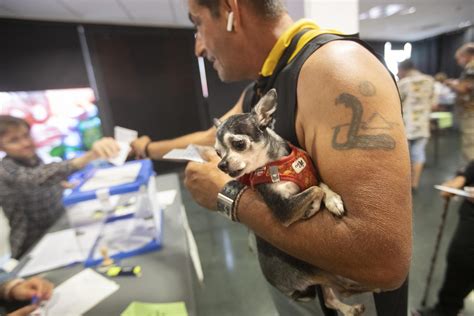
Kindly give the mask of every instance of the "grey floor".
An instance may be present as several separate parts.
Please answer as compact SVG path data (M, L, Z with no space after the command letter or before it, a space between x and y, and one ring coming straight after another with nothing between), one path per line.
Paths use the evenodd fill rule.
M183 198L191 228L195 236L199 250L205 277L204 285L195 287L198 316L219 316L232 315L265 316L278 315L272 302L266 283L261 274L255 255L248 250L247 231L242 225L233 223L198 206L192 199L188 191L183 186ZM433 184L439 184L452 176L458 166L462 164L459 151L459 135L454 132L446 132L439 136L439 154L436 162L434 158L434 143L432 139L427 148L428 159L422 178L420 187L413 197L414 241L413 261L410 274L409 309L419 306L423 292L440 220L443 206L442 200L433 188ZM429 304L436 302L436 295L442 281L445 264L446 250L458 219L457 210L461 201L452 201L449 210L429 298ZM465 304L464 316L474 316L474 294L470 295Z

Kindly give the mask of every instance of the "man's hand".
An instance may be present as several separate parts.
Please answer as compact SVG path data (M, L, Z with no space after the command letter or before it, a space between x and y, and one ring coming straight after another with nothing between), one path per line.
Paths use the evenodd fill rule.
M217 195L227 182L231 180L232 178L217 168L217 165L220 160L214 150L202 150L200 147L200 154L207 162L203 163L189 162L185 170L185 176L184 183L197 203L206 208L215 210L217 205Z
M454 178L443 183L442 185L445 186L452 188L458 189L462 189L465 184L466 178L463 176L458 176ZM455 194L443 191L440 191L440 195L444 198L449 198L453 196Z
M9 295L11 299L21 301L31 300L35 295L41 300L47 300L51 297L54 286L51 282L39 277L34 277L20 283L12 288Z
M95 156L95 158L113 158L117 156L120 150L120 148L117 142L113 138L109 137L104 137L94 143L91 150L92 152Z
M135 140L130 144L132 148L132 150L135 154L136 159L145 158L146 158L146 154L145 149L146 149L146 145L151 142L151 141L150 137L146 136L141 136Z

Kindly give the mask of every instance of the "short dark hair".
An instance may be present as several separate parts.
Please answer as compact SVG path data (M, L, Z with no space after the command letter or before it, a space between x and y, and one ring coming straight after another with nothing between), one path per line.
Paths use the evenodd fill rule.
M30 129L30 125L24 120L23 119L8 115L0 115L0 137L2 137L12 128L17 128L21 126L25 126L28 130Z
M456 54L460 54L470 56L474 56L474 42L470 42L462 45L456 52Z
M282 0L243 0L251 6L258 15L267 18L275 18L280 16L284 12L286 12L286 10ZM211 12L214 17L219 17L219 7L222 0L197 0L197 3L202 6L207 7Z
M409 59L407 59L399 63L398 64L398 68L402 70L410 70L415 69L414 63Z

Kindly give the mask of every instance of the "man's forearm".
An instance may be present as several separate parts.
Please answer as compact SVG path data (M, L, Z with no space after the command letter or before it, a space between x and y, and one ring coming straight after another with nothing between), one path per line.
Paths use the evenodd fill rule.
M386 232L380 223L372 223L369 218L363 220L359 217L351 216L351 212L341 219L337 219L323 209L311 218L294 223L289 227L285 227L272 215L270 210L255 191L247 190L242 197L239 204L238 213L239 220L250 228L259 236L287 253L322 269L351 279L375 288L389 289L398 287L404 280L409 267L411 238L407 241L403 232Z
M214 144L215 138L215 128L212 128L205 131L196 132L179 137L174 139L168 140L155 141L149 144L147 148L148 158L155 159L160 159L168 152L173 149L178 148L184 148L191 144L211 146Z
M88 151L83 155L77 158L75 158L71 160L71 164L76 170L81 169L87 165L90 162L97 158L97 157L92 151Z

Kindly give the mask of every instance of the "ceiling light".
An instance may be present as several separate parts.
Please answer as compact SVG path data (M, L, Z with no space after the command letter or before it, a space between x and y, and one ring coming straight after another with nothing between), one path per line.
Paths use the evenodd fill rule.
M386 5L384 11L386 17L393 15L401 11L405 8L405 6L401 4L388 4L390 5Z
M399 12L400 15L407 15L412 14L416 12L416 7L412 7L414 6L410 7Z
M369 18L372 19L376 19L381 18L383 13L382 6L378 6L371 8L368 12Z
M370 17L369 16L367 12L364 12L359 15L359 20L366 20Z
M461 28L463 28L468 27L472 25L472 22L468 20L469 21L464 21L460 23L459 23L458 27Z

